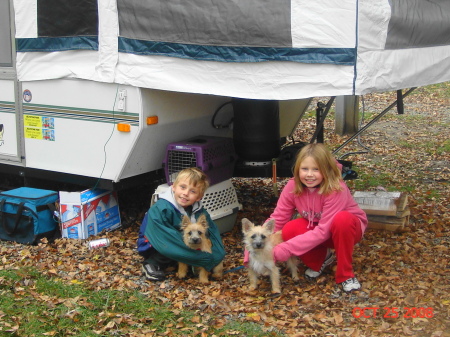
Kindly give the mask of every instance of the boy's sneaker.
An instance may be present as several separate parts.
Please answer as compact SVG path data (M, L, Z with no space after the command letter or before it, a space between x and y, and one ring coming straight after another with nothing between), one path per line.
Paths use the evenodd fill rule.
M353 277L341 283L342 287L342 289L346 292L350 292L354 290L359 290L361 287L361 285L358 280L354 277Z
M321 275L326 267L327 267L333 263L335 259L334 254L330 251L332 250L328 249L328 252L324 262L322 266L319 271L315 271L309 268L305 271L305 275L306 277L311 279L315 279Z
M148 280L157 281L161 281L165 279L165 274L161 269L159 266L146 263L142 265L142 271Z

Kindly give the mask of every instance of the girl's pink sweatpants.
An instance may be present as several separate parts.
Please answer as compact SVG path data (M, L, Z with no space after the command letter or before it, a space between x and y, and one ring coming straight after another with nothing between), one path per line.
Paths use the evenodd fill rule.
M299 257L307 267L315 271L319 271L326 257L327 252L327 248L335 248L337 263L337 268L335 276L336 283L340 283L354 277L353 266L352 267L354 245L361 240L362 236L360 221L355 215L345 211L342 211L336 214L331 225L331 236L328 240ZM308 220L303 218L299 218L286 223L282 230L284 240L286 241L295 236L300 235L314 228L308 228Z

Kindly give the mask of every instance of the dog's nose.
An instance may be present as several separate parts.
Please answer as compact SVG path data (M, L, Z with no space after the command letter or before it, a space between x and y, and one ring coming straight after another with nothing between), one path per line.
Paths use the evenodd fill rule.
M193 243L195 243L196 244L201 242L200 238L194 238L192 239Z

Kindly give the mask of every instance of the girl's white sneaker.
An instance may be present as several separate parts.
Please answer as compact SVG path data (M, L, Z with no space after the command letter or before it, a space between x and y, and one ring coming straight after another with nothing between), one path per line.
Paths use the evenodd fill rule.
M349 292L355 290L359 290L361 287L361 285L358 280L354 277L353 277L341 283L342 287L342 288L345 292Z
M332 264L334 262L335 258L334 254L332 253L330 249L328 249L326 258L320 270L319 271L315 271L309 268L305 271L305 276L310 279L315 279L320 276L323 272L325 268Z

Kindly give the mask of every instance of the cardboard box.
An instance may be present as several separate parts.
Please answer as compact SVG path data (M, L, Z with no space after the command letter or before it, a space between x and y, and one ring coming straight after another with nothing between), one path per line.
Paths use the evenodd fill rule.
M117 200L117 193L105 190L97 189L93 190L89 189L81 192L59 192L60 200L61 229L62 237L66 238L81 239L86 239L90 236L99 234L103 231L109 231L121 227L119 207Z

